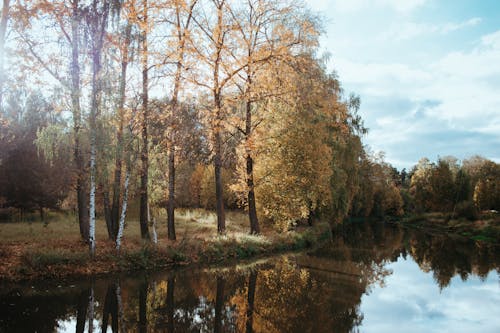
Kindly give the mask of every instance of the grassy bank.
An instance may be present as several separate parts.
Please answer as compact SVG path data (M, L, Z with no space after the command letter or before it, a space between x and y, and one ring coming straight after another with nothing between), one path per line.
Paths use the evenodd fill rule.
M500 244L500 214L496 212L482 212L478 219L473 221L463 218L454 218L452 214L440 213L427 213L403 218L395 221L408 227L423 229L429 232L446 233L459 235L481 242L486 242L494 244Z
M201 210L177 211L176 216L177 242L169 241L166 235L166 225L163 221L157 224L158 245L143 241L140 237L139 223L135 220L128 221L125 230L123 247L121 252L117 255L113 242L108 240L104 221L98 221L96 230L97 250L94 260L89 258L87 245L80 240L78 225L74 219L66 217L54 218L47 224L36 222L8 223L0 224L0 279L11 281L85 276L137 270L154 270L176 265L201 264L211 264L233 259L243 259L308 248L329 237L329 229L327 224L318 223L315 227L300 227L293 231L285 233L277 233L271 229L264 227L261 235L255 236L249 235L247 218L242 212L227 212L227 233L223 236L217 235L216 218L213 213Z

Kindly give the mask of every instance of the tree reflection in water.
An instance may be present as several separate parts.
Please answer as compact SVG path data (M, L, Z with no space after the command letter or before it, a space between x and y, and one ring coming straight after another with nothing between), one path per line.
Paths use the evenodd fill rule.
M424 272L432 271L436 283L442 288L447 288L452 277L458 275L464 280L473 275L485 278L490 271L499 268L499 248L464 239L407 230L379 223L353 223L345 225L334 234L333 242L307 255L294 255L272 259L263 263L212 270L188 270L128 277L110 278L66 286L51 285L21 286L0 293L0 332L16 332L35 331L39 332L70 331L82 332L91 328L92 318L97 321L102 332L175 332L343 332L356 331L363 321L363 315L360 311L362 296L370 291L374 284L383 284L390 271L385 268L388 263L410 256Z

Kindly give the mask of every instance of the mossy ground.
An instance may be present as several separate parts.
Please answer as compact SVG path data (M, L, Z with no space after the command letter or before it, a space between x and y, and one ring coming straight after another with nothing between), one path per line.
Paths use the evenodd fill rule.
M88 246L80 240L78 223L74 217L59 214L51 217L48 223L32 222L4 223L0 224L0 259L3 263L0 267L0 280L28 280L32 279L73 277L136 270L154 270L176 265L201 264L211 264L233 259L243 259L308 248L329 236L328 224L319 222L313 227L299 227L295 230L284 233L278 233L271 228L264 226L261 235L248 235L249 228L246 215L241 212L227 212L227 231L225 235L217 235L216 218L214 213L202 210L177 210L176 215L177 241L167 240L165 221L161 217L157 226L158 244L141 240L138 220L129 220L125 229L122 251L117 253L113 242L108 239L104 221L98 220L96 228L97 249L95 258L91 259L88 254Z

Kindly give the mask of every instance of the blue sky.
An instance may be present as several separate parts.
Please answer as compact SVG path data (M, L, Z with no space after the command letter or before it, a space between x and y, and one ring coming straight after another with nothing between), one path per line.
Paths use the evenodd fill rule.
M423 156L435 161L440 156L454 155L462 160L476 153L500 163L500 1L490 0L307 0L308 4L326 18L326 34L321 40L322 50L331 53L330 68L336 70L347 93L352 92L360 95L362 103L360 112L370 131L363 141L375 151L385 151L387 161L399 168L410 168Z

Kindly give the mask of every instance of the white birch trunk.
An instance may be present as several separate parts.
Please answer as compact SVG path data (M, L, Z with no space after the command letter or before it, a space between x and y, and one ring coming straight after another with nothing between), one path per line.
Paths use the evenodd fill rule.
M121 240L123 236L125 219L126 217L128 198L128 192L130 177L130 173L129 168L127 168L125 182L124 187L124 191L121 214L119 222L119 227L117 236L116 241L116 251L120 251L121 244Z
M95 226L96 220L95 203L96 183L95 179L96 175L96 142L95 133L93 133L91 140L91 145L90 168L90 200L89 207L90 205L89 214L89 238L90 255L93 259L95 255Z

